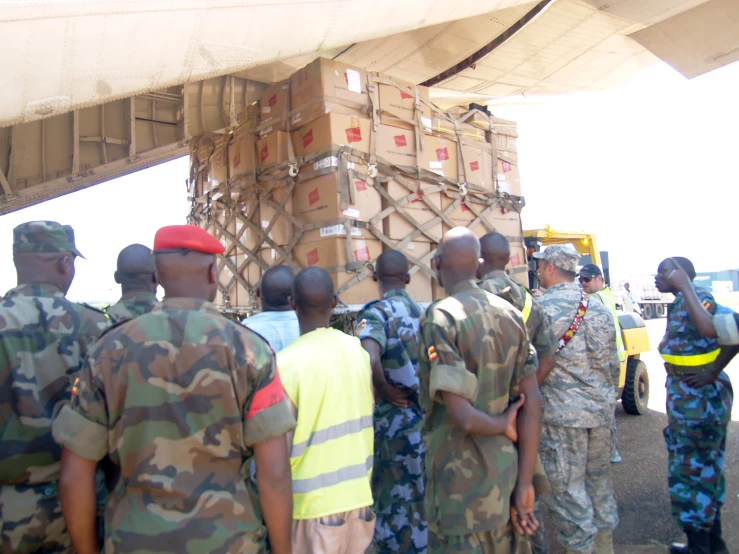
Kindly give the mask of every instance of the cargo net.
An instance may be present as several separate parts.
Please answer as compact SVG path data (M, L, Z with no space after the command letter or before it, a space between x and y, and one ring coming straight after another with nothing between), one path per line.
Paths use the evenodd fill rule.
M362 128L369 129L368 152L353 147L351 137L348 145L330 143L308 154L298 155L292 141L300 139L300 130L290 129L290 117L285 117L287 140L280 160L261 166L257 137L251 132L197 137L192 141L189 189L192 203L188 221L206 229L224 243L225 253L219 260L219 293L216 302L228 310L250 313L257 306L257 290L262 273L276 264L285 264L297 271L315 264L332 274L341 307L355 307L377 298L376 284L371 280L375 260L382 251L393 249L402 251L410 261L410 295L419 302L430 302L444 297L431 265L441 234L454 227L466 226L478 236L497 230L507 237L512 247L511 272L522 284L528 278L520 215L525 200L502 189L495 167L501 163L496 150L494 123L488 115L478 111L458 115L441 111L415 93L415 118L401 119L378 108L377 85L403 86L390 79L372 78L369 87L371 105L361 107L360 116L347 116L358 126L345 129L349 134L364 140ZM381 127L399 137L412 136L415 164L399 163L391 145L378 144ZM245 150L254 157L253 168L236 176L234 168ZM488 172L473 185L470 172ZM310 207L319 203L329 218ZM421 114L433 112L432 122Z

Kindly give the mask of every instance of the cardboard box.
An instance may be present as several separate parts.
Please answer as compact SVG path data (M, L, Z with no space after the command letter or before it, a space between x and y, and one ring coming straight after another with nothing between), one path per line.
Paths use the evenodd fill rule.
M504 157L499 152L496 171L496 183L499 190L515 196L521 196L521 189L520 174L517 165Z
M275 167L275 166L288 160L288 149L287 142L290 138L286 132L276 131L257 139L256 146L257 166L260 172L267 171Z
M410 283L407 285L406 289L411 298L417 302L429 302L433 301L433 286L435 279L419 269L412 273ZM407 255L415 258L422 262L425 267L432 267L433 257L429 258L429 254L436 249L436 244L425 242L414 241L409 243L404 247L399 250ZM409 259L411 270L416 266Z
M324 149L332 145L346 145L361 152L369 153L370 141L371 123L369 119L346 115L330 113L315 120L298 130L291 133L293 143L296 156L304 156Z
M458 147L457 143L443 138L432 136L425 136L423 150L421 154L421 168L434 172L453 181L457 181L458 177L458 155L457 151Z
M256 166L255 153L256 143L256 139L254 135L250 133L243 134L234 136L228 147L228 159L229 175L232 180L242 177L247 176L255 178Z
M301 267L313 267L330 268L347 265L346 239L341 237L310 241L301 241L294 250L294 258ZM364 304L379 297L377 286L368 276L339 295L340 300L347 304ZM382 242L375 239L356 239L352 241L353 254L350 262L355 263L373 262L382 252ZM348 273L342 271L331 274L336 290L356 277L357 273Z
M342 210L339 183L339 171L332 172L297 184L293 191L292 213L299 219L304 222L310 223L348 217L366 222L381 211L381 196L378 190L361 179L357 178L350 179L349 187L354 191L355 201ZM359 170L362 174L366 174L366 166L359 166Z
M284 122L288 119L290 110L290 81L286 80L275 84L266 89L260 98L259 105L259 127L266 125Z
M517 164L517 145L516 140L519 136L517 130L517 124L514 122L497 118L493 118L496 136L496 147L497 151L507 157L514 157Z
M477 186L491 192L495 190L494 167L494 162L492 148L491 144L474 141L470 141L462 140L461 152L465 174L460 176L458 180L466 182L469 185Z
M234 131L235 135L254 131L258 125L259 119L259 102L253 102L239 111L236 116L237 126Z
M461 134L463 139L486 142L486 135L484 131L466 123L459 123L459 131L454 121L442 112L435 112L433 116L429 118L423 118L424 132L431 135L456 141Z
M214 189L220 184L227 184L228 180L228 137L221 137L215 143L215 148L210 158L208 175L209 189Z
M415 129L412 122L416 120L415 100L417 91L420 98L426 102L421 102L421 118L431 118L431 110L427 103L430 101L429 88L424 86L416 85L381 74L373 74L370 78L371 83L376 78L389 81L395 84L377 83L380 115L380 123L404 129Z
M270 191L260 190L260 196L259 207L260 227L266 233L271 224L271 229L268 233L269 238L277 244L281 246L287 245L291 240L293 233L293 225L291 221L277 210L266 202L267 199L275 204L280 205L286 200L284 208L289 213L293 213L293 200L292 196L287 196L287 189L279 186L274 186Z
M370 102L367 92L367 73L361 69L341 62L323 58L318 58L295 73L291 78L291 107L295 110L321 97L359 109Z
M329 113L348 115L360 117L365 117L360 110L349 106L327 100L323 97L319 97L291 111L290 120L290 126L291 130L299 129L322 116Z
M383 160L393 165L407 166L416 167L418 151L416 143L415 132L411 130L380 124L378 128L376 140L376 155Z
M424 202L423 196L436 207L441 210L441 192L433 185L422 183L418 192L414 192L394 180L382 185L393 200L399 201L402 205L400 209L410 216L420 225L438 218L437 214ZM391 239L401 241L418 228L396 211L392 213L383 219L383 233ZM430 226L427 230L433 237L423 234L416 238L416 242L438 242L442 235L442 224L441 220ZM383 210L391 205L384 197L381 205Z

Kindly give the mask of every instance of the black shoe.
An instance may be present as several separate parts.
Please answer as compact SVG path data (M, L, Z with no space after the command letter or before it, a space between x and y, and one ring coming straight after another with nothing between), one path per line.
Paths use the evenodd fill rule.
M712 554L729 554L727 546L722 537L722 529L720 511L719 511L716 516L713 527L711 528L710 535L710 550Z
M692 531L687 533L688 539L689 554L711 554L711 535L709 531Z
M670 554L691 554L687 543L672 543L669 548Z

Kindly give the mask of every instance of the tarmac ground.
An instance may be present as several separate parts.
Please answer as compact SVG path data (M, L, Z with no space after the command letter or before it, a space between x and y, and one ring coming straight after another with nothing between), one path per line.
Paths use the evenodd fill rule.
M620 523L614 535L615 550L616 554L665 554L670 543L684 540L684 535L671 516L666 473L666 450L662 432L666 425L665 404L665 370L656 348L665 330L665 318L647 321L652 351L641 356L648 368L650 383L649 413L641 416L627 415L619 405L616 416L619 431L620 453L623 461L619 464L612 464L612 472L619 509ZM726 473L727 487L726 502L722 512L724 538L731 552L739 552L739 467L739 409L735 402L728 438L726 457ZM561 554L565 551L559 544L551 521L547 521L547 530L552 554ZM734 359L727 372L736 388L739 383L739 359Z

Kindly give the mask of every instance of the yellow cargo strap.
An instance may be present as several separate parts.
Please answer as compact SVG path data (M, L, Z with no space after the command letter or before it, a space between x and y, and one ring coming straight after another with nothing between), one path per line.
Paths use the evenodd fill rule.
M696 367L709 364L715 361L720 353L720 348L708 353L692 355L677 355L661 354L661 356L666 363L677 366Z
M524 291L525 297L525 301L522 312L523 316L524 323L526 323L531 313L533 302L533 297L528 291Z

